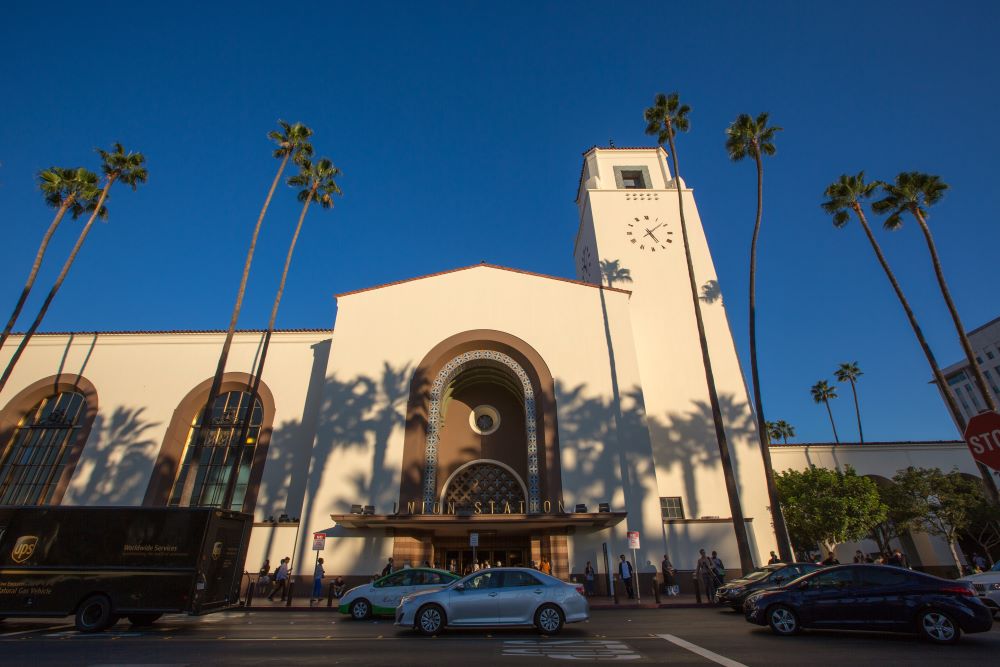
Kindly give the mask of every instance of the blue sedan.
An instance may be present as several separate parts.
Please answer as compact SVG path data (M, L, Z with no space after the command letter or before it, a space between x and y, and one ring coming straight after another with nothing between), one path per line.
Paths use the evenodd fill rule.
M909 632L916 632L933 643L952 644L958 641L962 632L972 633L989 631L992 626L991 612L976 596L970 585L896 567L873 565L847 565L825 569L805 576L777 589L752 595L744 603L744 614L747 622L769 626L777 635L792 635L804 628L820 628Z

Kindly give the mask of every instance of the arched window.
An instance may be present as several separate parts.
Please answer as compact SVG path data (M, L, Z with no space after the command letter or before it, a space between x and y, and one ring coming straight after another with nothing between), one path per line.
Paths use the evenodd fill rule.
M259 400L254 401L253 409L249 410L250 392L231 391L219 395L214 402L209 426L206 430L201 427L202 411L198 411L188 434L180 470L170 495L169 506L196 506L223 507L233 469L237 468L237 476L229 509L242 510L263 420L263 409ZM245 440L239 443L241 432L246 426L247 432ZM249 417L249 427L245 423Z
M67 463L67 456L77 439L85 413L86 399L80 392L61 392L43 399L21 420L0 459L0 505L41 505L50 503Z
M477 501L485 507L493 502L496 507L503 507L504 503L509 503L515 511L524 506L525 497L523 484L510 470L493 462L474 462L458 470L449 481L443 499L446 505L452 503L459 507L472 507Z

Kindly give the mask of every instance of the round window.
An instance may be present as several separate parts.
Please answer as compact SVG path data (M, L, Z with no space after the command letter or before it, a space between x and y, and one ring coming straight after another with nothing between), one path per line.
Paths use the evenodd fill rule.
M494 407L487 405L480 405L473 409L470 415L470 426L475 433L482 435L489 435L495 432L498 428L500 424L500 416L498 412Z

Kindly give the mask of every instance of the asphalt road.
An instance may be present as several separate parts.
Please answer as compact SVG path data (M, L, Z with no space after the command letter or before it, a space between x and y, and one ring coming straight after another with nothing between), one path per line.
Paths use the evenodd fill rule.
M0 624L0 665L163 666L209 664L285 665L290 664L432 665L436 667L476 664L530 666L557 661L615 662L739 666L891 664L896 665L960 664L979 665L993 664L1000 653L1000 623L989 633L963 636L961 644L951 647L932 646L911 635L810 630L790 639L773 636L768 629L747 624L741 616L727 610L701 609L617 610L593 612L590 622L568 626L558 637L543 637L529 630L450 631L437 638L425 638L384 621L354 622L330 612L227 612L204 617L168 616L149 629L137 630L123 622L104 634L81 635L67 622L8 620Z

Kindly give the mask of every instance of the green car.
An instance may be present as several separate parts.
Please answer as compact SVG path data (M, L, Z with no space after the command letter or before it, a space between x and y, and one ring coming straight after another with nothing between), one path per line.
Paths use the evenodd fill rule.
M405 568L378 579L374 582L353 588L342 596L338 609L342 614L349 614L354 620L364 620L376 615L393 617L402 597L420 591L435 590L448 585L460 577L456 574L442 570L427 568Z

